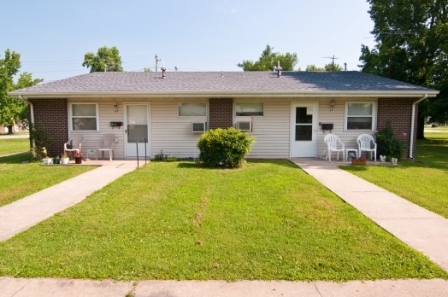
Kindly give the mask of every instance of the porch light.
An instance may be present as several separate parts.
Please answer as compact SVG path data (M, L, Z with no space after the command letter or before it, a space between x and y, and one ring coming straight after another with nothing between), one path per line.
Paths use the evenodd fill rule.
M333 99L330 103L329 108L330 108L330 112L332 112L334 108L335 104L334 100Z
M118 111L118 105L116 102L113 106L114 108L114 112L117 113Z

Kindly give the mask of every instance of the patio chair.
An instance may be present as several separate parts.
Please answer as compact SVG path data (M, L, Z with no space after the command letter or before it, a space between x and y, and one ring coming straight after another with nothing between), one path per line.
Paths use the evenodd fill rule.
M344 144L337 135L333 134L329 134L324 137L324 141L327 145L328 149L327 150L327 157L331 162L331 156L332 152L337 152L337 160L339 160L339 152L342 152L342 157L345 162L345 146Z
M370 158L372 161L372 152L375 162L376 162L377 149L377 145L373 136L366 134L362 134L357 137L357 140L359 148L359 154L357 155L361 156L362 151L370 152Z
M64 143L64 153L69 152L73 153L74 152L78 151L82 151L82 143L84 140L84 136L80 134L73 134L68 141L69 142Z
M96 160L98 160L98 155L100 151L102 155L102 159L104 159L104 152L107 151L109 152L109 158L111 162L113 158L113 147L116 140L116 136L113 134L106 134L101 137L101 138L97 144Z

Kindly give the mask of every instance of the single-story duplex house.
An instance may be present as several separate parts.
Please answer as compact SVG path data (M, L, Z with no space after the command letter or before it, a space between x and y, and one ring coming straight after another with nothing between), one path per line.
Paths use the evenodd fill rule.
M114 158L136 158L138 140L140 156L144 153L145 142L148 156L153 157L162 151L169 156L184 157L197 157L199 152L196 144L203 131L216 128L236 127L255 136L255 143L248 157L253 158L323 157L327 148L323 141L325 134L332 133L338 135L347 147L357 148L356 137L361 134L373 134L390 122L399 138L406 143L406 158L413 158L416 147L416 123L418 103L429 97L437 96L438 91L369 74L351 71L336 72L120 72L96 72L42 84L10 92L9 95L27 101L30 107L30 120L38 127L45 127L48 136L53 136L53 143L49 151L52 156L63 152L63 145L71 135L80 134L84 135L83 153L95 150L97 143L103 134L113 134L117 137L114 149Z

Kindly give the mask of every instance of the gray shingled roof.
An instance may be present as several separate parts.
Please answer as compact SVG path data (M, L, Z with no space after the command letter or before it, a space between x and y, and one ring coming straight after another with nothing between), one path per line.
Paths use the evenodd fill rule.
M29 97L47 94L56 94L60 95L77 93L82 94L88 93L92 94L113 93L124 95L138 93L183 93L187 94L226 93L304 93L353 92L410 92L419 94L428 92L437 95L437 91L398 81L359 72L283 72L279 79L275 72L223 72L221 77L221 72L167 72L167 77L163 80L161 72L154 73L136 72L111 72L107 73L101 72L87 74L47 83L43 83L29 88L14 91L9 94L15 96L21 95Z

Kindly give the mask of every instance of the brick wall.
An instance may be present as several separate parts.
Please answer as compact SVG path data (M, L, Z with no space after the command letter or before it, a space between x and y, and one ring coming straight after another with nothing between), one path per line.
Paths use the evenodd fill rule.
M209 104L210 107L209 126L210 129L221 128L228 128L233 126L233 99L210 99Z
M68 139L68 126L67 103L67 99L39 99L37 100L30 100L34 107L34 122L36 127L44 127L46 130L47 137L53 137L53 141L51 147L46 149L51 157L63 153L63 145Z
M402 140L405 145L405 152L403 158L409 158L410 133L411 131L412 105L416 100L411 98L380 98L378 101L378 115L377 130L381 130L386 126L387 122L390 122L395 132L396 138ZM416 148L417 126L418 105L417 105L415 116L414 132L413 155L415 158Z

